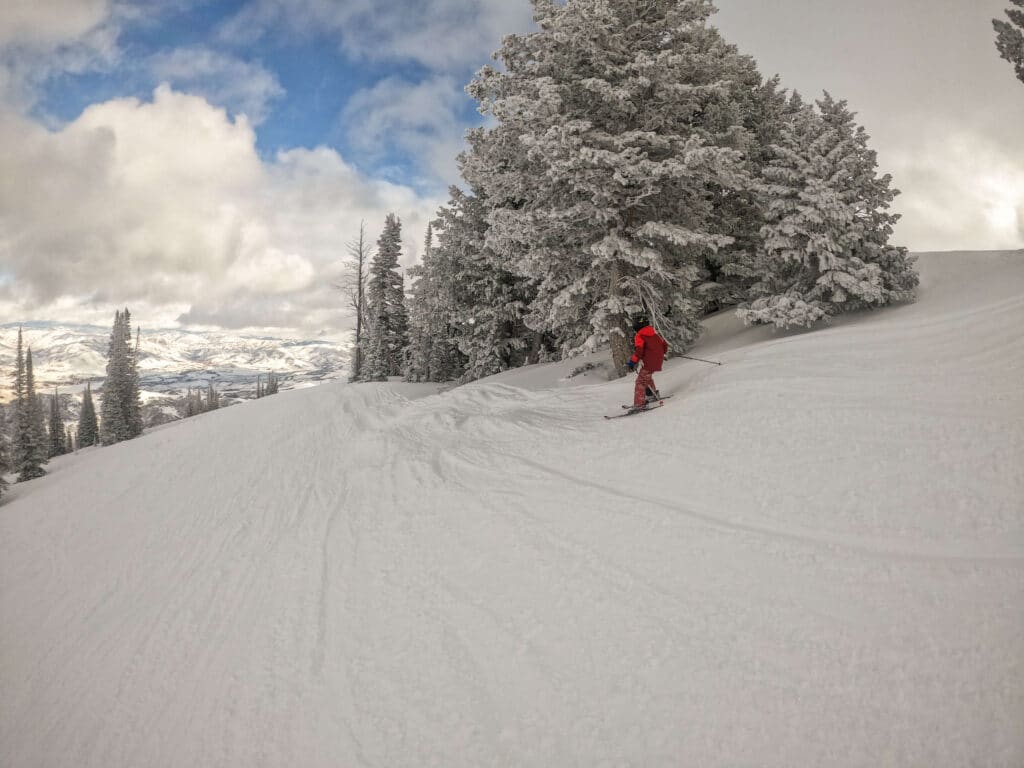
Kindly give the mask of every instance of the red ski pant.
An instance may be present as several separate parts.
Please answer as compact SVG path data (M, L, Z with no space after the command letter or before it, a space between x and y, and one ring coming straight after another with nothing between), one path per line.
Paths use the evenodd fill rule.
M647 370L642 368L637 375L634 394L634 407L641 407L646 404L647 390L656 391L652 373Z

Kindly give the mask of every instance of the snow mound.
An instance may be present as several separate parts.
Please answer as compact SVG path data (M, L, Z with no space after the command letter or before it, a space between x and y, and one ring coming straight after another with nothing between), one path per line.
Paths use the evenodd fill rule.
M331 385L286 393L154 431L137 441L56 460L47 478L17 486L0 509L0 762L6 766L728 766L1024 765L1024 336L1024 253L923 255L918 303L849 317L813 333L743 329L730 314L712 318L696 356L723 360L723 367L673 360L657 382L673 398L658 412L606 423L630 396L630 381L609 382L579 361L523 369L450 391L427 385Z

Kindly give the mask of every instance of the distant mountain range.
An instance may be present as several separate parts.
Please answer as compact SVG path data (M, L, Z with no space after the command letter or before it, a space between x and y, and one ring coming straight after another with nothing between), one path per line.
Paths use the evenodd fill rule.
M144 400L181 397L190 387L205 387L212 381L227 401L254 397L257 377L275 373L284 389L345 377L350 356L348 345L330 341L305 341L235 335L218 332L204 333L175 330L142 330L139 363ZM87 380L96 388L100 387L104 378L110 329L97 326L26 323L22 326L26 347L31 345L38 392L48 392L57 386L66 391L79 391ZM0 325L0 401L9 400L15 362L18 324Z

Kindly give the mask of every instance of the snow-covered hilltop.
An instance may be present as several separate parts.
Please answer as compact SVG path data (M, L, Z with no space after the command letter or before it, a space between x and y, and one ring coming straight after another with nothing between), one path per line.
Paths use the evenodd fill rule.
M672 360L658 382L674 398L657 412L609 423L600 418L629 400L630 381L569 374L581 361L525 368L441 394L435 385L334 383L207 414L119 445L54 460L47 478L14 486L0 511L0 762L12 766L598 766L1019 766L1024 763L1024 387L1024 253L924 255L919 302L868 314L851 314L814 333L744 329L731 314L715 316L694 355L723 360L721 368Z
M224 389L250 390L254 388L256 375L274 373L287 377L292 384L324 381L344 374L349 357L348 346L329 341L303 341L241 336L218 332L200 333L173 330L143 331L140 348L140 372L144 390L152 395L179 394L191 386L204 386L211 380ZM56 385L64 386L90 379L96 381L104 378L110 329L93 326L67 326L48 324L25 324L26 342L32 346L40 391L44 392ZM0 325L0 370L13 370L18 324ZM0 401L4 400L10 383L5 376L0 383Z

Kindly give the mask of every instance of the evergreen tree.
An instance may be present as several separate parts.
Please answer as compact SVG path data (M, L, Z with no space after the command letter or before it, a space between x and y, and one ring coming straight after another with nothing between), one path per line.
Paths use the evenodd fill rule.
M470 195L452 187L450 203L441 209L437 223L439 230L437 257L452 285L451 332L458 348L457 367L462 369L462 381L474 380L538 360L541 352L541 335L526 326L528 308L536 294L532 281L509 272L507 260L500 257L487 244L489 202L482 194Z
M137 364L138 350L138 337L133 345L130 311L126 308L123 312L116 312L108 351L107 374L103 389L103 402L101 408L100 439L103 444L107 445L136 437L142 434L143 429L140 384Z
M99 443L99 434L95 409L91 392L91 381L84 392L78 426L78 447L89 447Z
M132 338L129 310L126 308L123 315L124 321L124 330L128 358L126 367L127 371L125 386L125 403L124 407L129 437L133 438L142 435L144 426L143 421L141 395L141 386L138 365L141 331L137 329L134 346L131 344Z
M100 428L100 440L103 445L110 445L129 438L128 415L124 409L129 395L127 383L129 377L127 344L124 331L124 319L121 312L117 310L109 343L105 382L103 383Z
M189 388L185 397L184 412L186 418L200 415L206 411L206 406L204 403L201 390L198 388Z
M761 231L765 217L765 201L755 188L736 191L715 199L714 214L717 230L730 233L735 243L707 254L695 289L703 303L705 312L717 311L725 307L738 305L750 299L751 288L758 280L757 254L761 245ZM778 144L790 109L789 102L777 76L756 87L750 87L759 75L748 71L746 76L737 76L744 87L733 89L733 94L741 109L743 124L749 138L744 149L745 166L752 178L759 178L770 157L771 147Z
M279 392L279 382L276 373L270 373L268 377L267 383L264 389L264 396L274 395Z
M997 35L997 47L1002 57L1014 65L1017 78L1024 83L1024 0L1009 0L1018 8L1011 8L1006 11L1009 21L995 20L993 22Z
M73 434L71 428L67 426L65 433L65 437L64 450L65 454L72 454L75 450L75 446Z
M9 417L8 410L0 405L0 498L1 500L4 492L8 487L8 484L4 475L12 470L9 444L7 436Z
M263 393L262 380L260 376L257 377L256 394L256 398L259 399L263 397Z
M205 406L205 410L210 411L218 409L220 406L219 396L213 383L209 381L207 392L207 398Z
M49 438L47 430L45 414L46 410L43 396L35 392L35 382L33 366L33 357L31 347L26 349L26 391L29 404L30 418L34 439L34 443L42 464L47 464L49 457Z
M62 455L66 453L66 438L64 426L60 411L59 393L56 389L51 399L49 421L49 457L51 458Z
M790 122L764 171L763 191L767 200L767 221L762 231L763 245L759 258L762 280L751 289L757 298L739 313L749 323L771 323L780 327L809 326L826 317L846 311L911 299L918 279L906 250L887 244L898 216L887 212L898 191L891 189L891 176L878 177L876 154L868 148L868 136L845 104L827 95L814 107L793 96Z
M434 223L428 225L424 254L421 263L409 271L414 278L409 304L409 348L406 372L406 380L439 382L455 380L463 375L465 361L458 348L458 341L455 329L456 297L456 283L455 266L450 249L434 247Z
M436 283L435 270L432 266L433 236L433 227L430 223L427 232L424 251L420 264L411 267L408 272L412 280L408 301L409 347L405 375L407 381L419 382L432 380L429 362L430 350L432 343L430 328L431 313L436 303Z
M500 54L505 71L485 66L469 89L498 126L479 135L463 174L492 200L488 243L516 273L535 282L537 293L528 318L532 328L554 334L564 354L610 342L616 371L624 374L631 349L630 318L647 314L678 351L696 338L705 301L697 289L706 279L706 259L737 244L720 212L722 200L750 192L753 186L743 153L757 142L743 124L743 103L736 94L763 86L751 59L739 55L707 22L714 9L709 0L575 0L564 5L548 0L533 0L539 32L506 38Z
M46 442L37 423L43 421L34 389L34 377L31 367L31 351L26 355L24 351L22 330L19 329L16 351L16 366L14 380L14 407L13 470L17 472L19 481L31 480L45 474L43 467L46 461Z
M370 322L366 339L366 354L363 362L362 381L382 381L391 376L401 375L404 367L403 360L407 343L408 320L405 305L403 276L398 272L401 253L401 222L395 214L389 214L370 268L370 275L367 290L368 311Z

